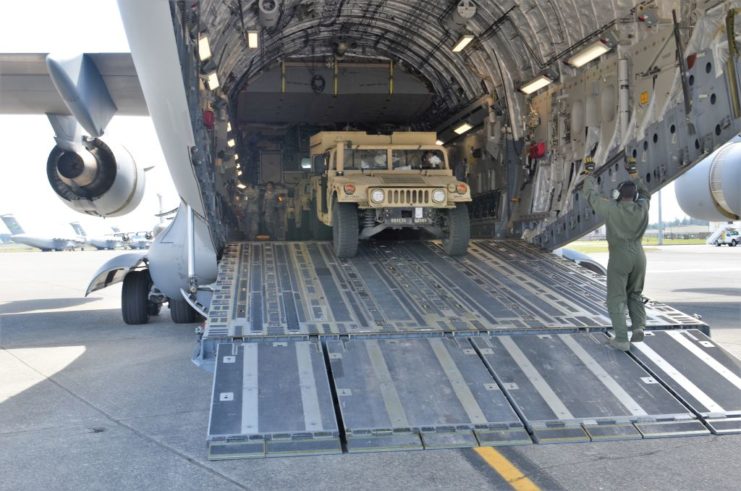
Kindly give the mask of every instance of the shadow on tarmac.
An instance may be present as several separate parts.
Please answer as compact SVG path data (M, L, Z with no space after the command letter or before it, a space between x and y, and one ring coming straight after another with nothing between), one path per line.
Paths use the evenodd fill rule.
M88 297L77 297L75 298L61 298L25 300L13 301L0 305L0 314L18 314L27 313L40 310L54 310L68 308L90 303L101 300L100 298Z
M713 295L723 295L732 296L737 298L741 297L741 288L726 288L720 287L716 288L714 287L712 288L694 288L674 290L675 292L690 293L704 294Z

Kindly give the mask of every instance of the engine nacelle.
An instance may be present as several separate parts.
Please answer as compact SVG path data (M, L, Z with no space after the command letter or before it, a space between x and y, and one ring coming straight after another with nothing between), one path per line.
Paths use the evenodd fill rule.
M675 190L677 201L684 212L688 215L695 218L718 222L722 221L739 220L741 213L741 142L735 141L723 146L696 165L675 182Z
M69 207L81 213L103 217L112 217L124 215L135 209L142 200L145 186L145 174L143 169L136 164L132 156L122 145L109 145L99 139L84 141L77 152L56 146L52 149L47 162L47 175L53 190Z

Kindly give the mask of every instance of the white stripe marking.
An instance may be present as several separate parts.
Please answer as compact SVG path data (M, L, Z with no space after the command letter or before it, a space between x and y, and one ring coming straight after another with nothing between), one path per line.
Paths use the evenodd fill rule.
M524 354L510 336L501 336L495 339L499 339L501 343L530 382L559 419L574 419L573 415L551 388Z
M575 339L568 334L564 334L559 337L598 379L618 400L633 416L646 416L647 412L613 379Z
M633 344L633 347L637 348L641 351L663 371L674 380L694 398L704 406L709 411L715 413L720 413L725 412L725 410L668 362L644 342Z
M244 343L243 364L242 405L242 413L241 434L253 434L258 433L258 412L259 408L258 397L258 345L255 343Z
M689 351L737 388L741 390L741 378L736 375L730 370L694 344L679 332L673 331L667 331L667 334L674 339Z

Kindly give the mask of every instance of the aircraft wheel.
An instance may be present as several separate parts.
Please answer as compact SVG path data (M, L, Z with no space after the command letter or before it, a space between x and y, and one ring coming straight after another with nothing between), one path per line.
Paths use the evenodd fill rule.
M178 324L193 323L197 321L197 312L183 299L174 299L170 298L169 301L170 314L173 322Z
M125 324L134 325L144 324L148 322L149 312L149 293L151 286L151 278L147 270L129 272L124 279L122 290L122 314Z
M455 209L448 209L446 224L442 241L443 248L448 255L453 256L460 256L466 253L470 237L470 224L467 205L463 203L458 203Z
M737 245L737 241L734 239L733 239L730 245L732 246L730 247L736 247Z
M359 227L357 207L351 203L341 203L335 202L333 209L333 228L332 226L334 252L338 257L345 258L354 257L357 253L359 237Z

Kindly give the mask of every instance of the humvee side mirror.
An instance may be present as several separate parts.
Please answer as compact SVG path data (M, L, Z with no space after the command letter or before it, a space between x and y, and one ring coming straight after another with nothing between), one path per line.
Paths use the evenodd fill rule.
M313 168L314 174L315 174L319 175L324 173L325 172L326 164L325 157L323 156L316 156L314 159L314 163Z

